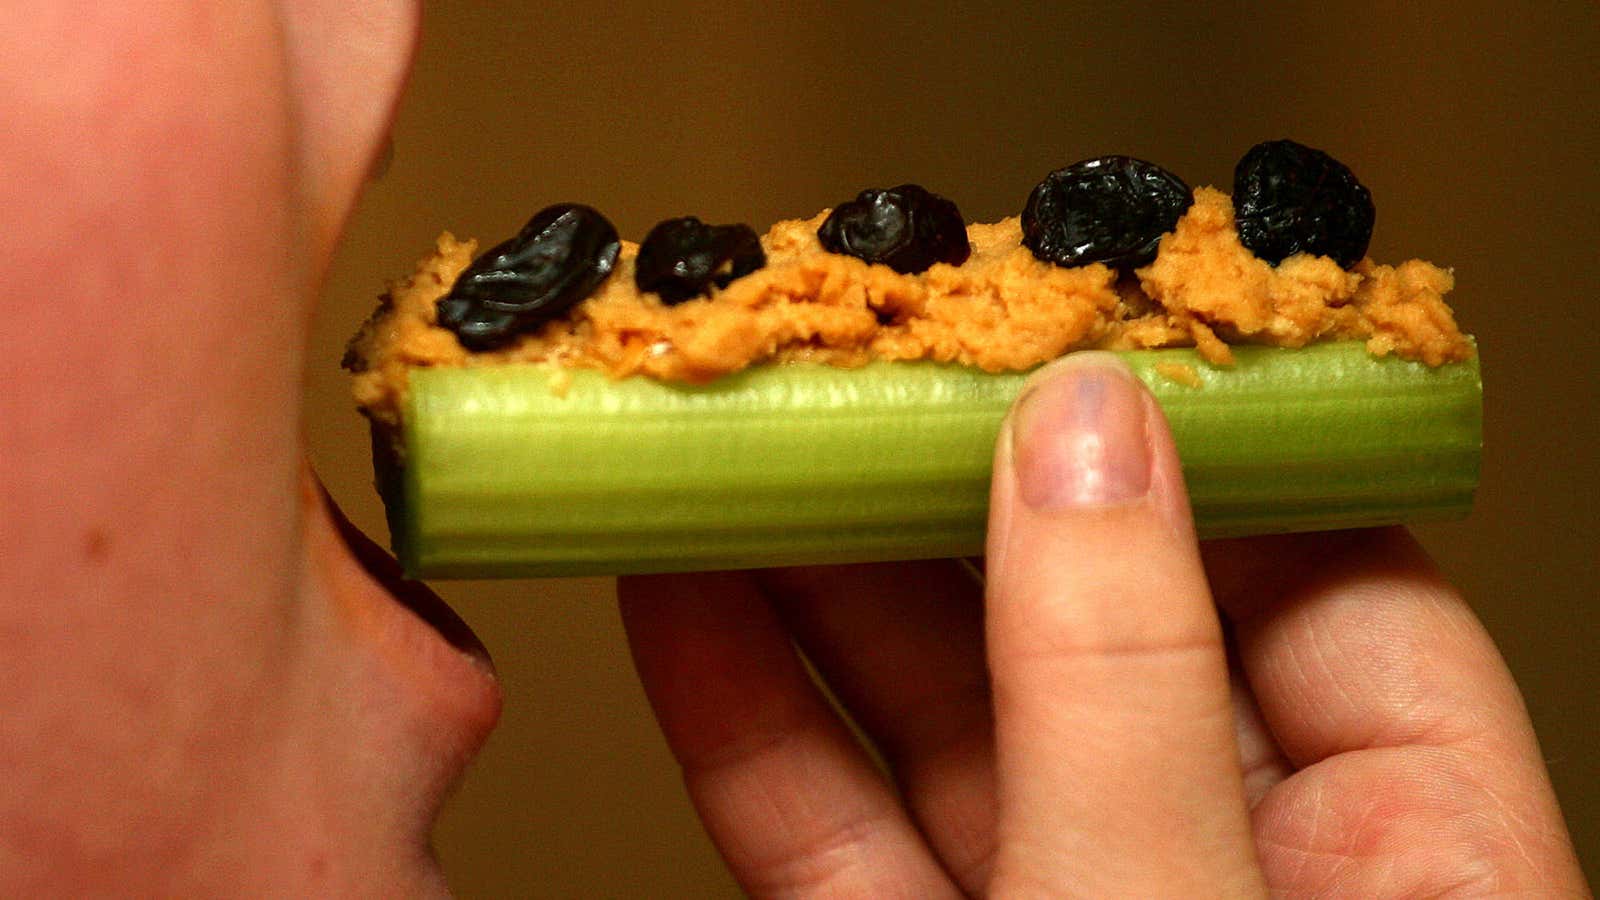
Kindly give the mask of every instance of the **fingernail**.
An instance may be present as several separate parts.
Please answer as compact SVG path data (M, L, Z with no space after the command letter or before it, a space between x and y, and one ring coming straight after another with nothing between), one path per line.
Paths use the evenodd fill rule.
M1134 501L1149 492L1151 464L1142 388L1125 364L1111 353L1077 353L1055 364L1025 389L1012 418L1013 456L1019 496L1028 507L1042 511L1105 507Z

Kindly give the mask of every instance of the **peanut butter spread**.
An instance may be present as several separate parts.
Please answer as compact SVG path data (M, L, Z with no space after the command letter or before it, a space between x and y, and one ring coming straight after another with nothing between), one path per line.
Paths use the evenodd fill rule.
M359 406L379 421L397 422L411 367L541 363L558 370L589 367L619 377L642 375L667 381L706 382L755 364L809 361L854 367L872 360L937 360L997 371L1026 370L1076 348L1134 349L1192 346L1212 365L1231 363L1231 344L1252 343L1294 348L1318 340L1363 340L1374 355L1394 354L1436 365L1467 358L1474 352L1442 298L1454 286L1452 273L1419 259L1388 267L1365 259L1348 272L1328 257L1292 256L1275 267L1255 257L1238 241L1231 199L1219 190L1201 187L1174 231L1162 238L1156 260L1126 277L1100 264L1065 269L1037 259L1022 245L1019 219L967 226L972 254L962 266L939 264L912 276L822 249L815 232L827 214L777 223L762 239L768 264L708 297L668 306L634 288L633 266L638 247L625 241L615 270L594 294L561 319L501 350L471 353L435 321L435 305L477 253L476 243L444 234L411 276L391 286L377 311L352 341L345 364L356 373L354 389Z

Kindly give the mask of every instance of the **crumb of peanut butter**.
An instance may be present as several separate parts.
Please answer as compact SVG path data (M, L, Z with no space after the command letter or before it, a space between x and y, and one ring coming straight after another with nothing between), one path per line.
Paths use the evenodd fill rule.
M1152 367L1157 373L1169 381L1191 388L1201 388L1203 384L1198 372L1194 366L1185 363L1167 362L1159 362Z
M396 422L411 367L542 363L557 369L595 368L616 378L638 375L700 384L759 363L801 361L856 367L872 360L931 360L966 365L993 372L1026 370L1072 350L1195 347L1209 363L1228 365L1235 343L1296 347L1322 340L1363 340L1374 355L1394 354L1435 365L1471 357L1473 350L1443 299L1454 284L1451 272L1417 259L1391 267L1364 260L1348 272L1327 258L1300 255L1270 266L1239 244L1230 197L1213 188L1201 188L1152 263L1124 277L1100 264L1068 269L1039 261L1022 245L1018 218L968 226L972 256L960 267L942 264L909 276L822 249L815 233L825 215L777 223L762 239L768 265L707 297L668 307L633 286L637 245L624 241L616 269L598 291L561 319L501 350L472 354L434 320L434 305L474 256L477 244L445 234L409 278L390 286L381 306L352 341L345 365L354 372L357 403L379 422Z
M547 385L552 395L559 398L565 398L569 392L572 384L572 370L553 365L548 367L548 374Z
M1211 364L1224 367L1234 365L1235 359L1231 347L1219 338L1213 329L1204 322L1197 319L1190 319L1187 323L1195 348L1204 359Z

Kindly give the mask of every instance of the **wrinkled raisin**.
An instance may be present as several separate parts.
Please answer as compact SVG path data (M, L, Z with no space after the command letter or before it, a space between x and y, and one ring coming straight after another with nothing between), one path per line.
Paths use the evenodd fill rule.
M1235 168L1233 197L1240 241L1260 259L1275 265L1288 257L1301 252L1332 258L1347 270L1365 256L1375 222L1375 209L1368 191L1345 165L1323 152L1288 140L1258 143L1243 156Z
M1084 160L1048 174L1031 192L1022 215L1023 242L1037 258L1066 268L1098 263L1125 270L1146 264L1155 258L1161 237L1174 229L1178 220L1194 201L1190 188L1174 174L1152 163L1126 156L1107 156Z
M665 220L653 227L640 246L635 269L635 283L640 291L657 293L665 305L674 305L710 292L711 285L725 289L732 281L764 267L766 258L758 237L752 228L743 224L712 226L691 216Z
M919 273L940 262L959 265L967 260L971 250L963 217L954 203L915 184L905 184L890 189L862 191L854 200L841 204L830 213L818 230L818 236L824 248L832 252L853 256L870 263L881 263L902 274Z
M462 272L448 294L436 304L438 324L453 331L464 346L475 351L493 349L560 316L594 292L614 268L621 245L615 228L603 215L588 206L563 204L542 209L512 238L483 253Z
M514 313L489 309L463 299L446 297L437 303L438 325L455 333L461 344L469 350L477 351L494 349L508 342L521 332L519 317Z

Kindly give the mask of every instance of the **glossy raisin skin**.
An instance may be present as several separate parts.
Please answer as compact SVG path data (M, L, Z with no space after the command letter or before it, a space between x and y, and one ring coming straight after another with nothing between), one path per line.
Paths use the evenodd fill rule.
M1375 209L1368 190L1360 183L1350 169L1322 151L1286 139L1258 144L1245 154L1235 168L1233 198L1240 241L1259 258L1274 265L1288 257L1301 252L1334 258L1346 270L1365 257L1375 221Z
M893 188L864 190L855 199L835 207L819 228L818 237L824 248L831 252L854 256L867 262L884 264L903 275L923 272L938 262L959 265L968 259L971 251L964 219L955 203L916 184L904 184Z
M710 293L711 287L725 288L733 281L766 266L766 257L757 235L751 227L743 224L707 225L694 216L663 220L653 227L640 246L635 269L635 284L641 292L657 293L665 305L676 305L692 298Z
M1067 268L1099 263L1118 269L1129 269L1147 264L1155 258L1161 237L1175 228L1180 217L1193 203L1193 194L1186 182L1159 166L1133 157L1113 155L1084 160L1050 173L1031 191L1022 215L1023 242L1037 258Z
M462 272L448 294L436 303L438 324L452 331L465 348L475 351L496 349L564 314L595 291L615 267L621 244L615 227L598 211L579 204L559 204L542 209L513 237L480 255Z

